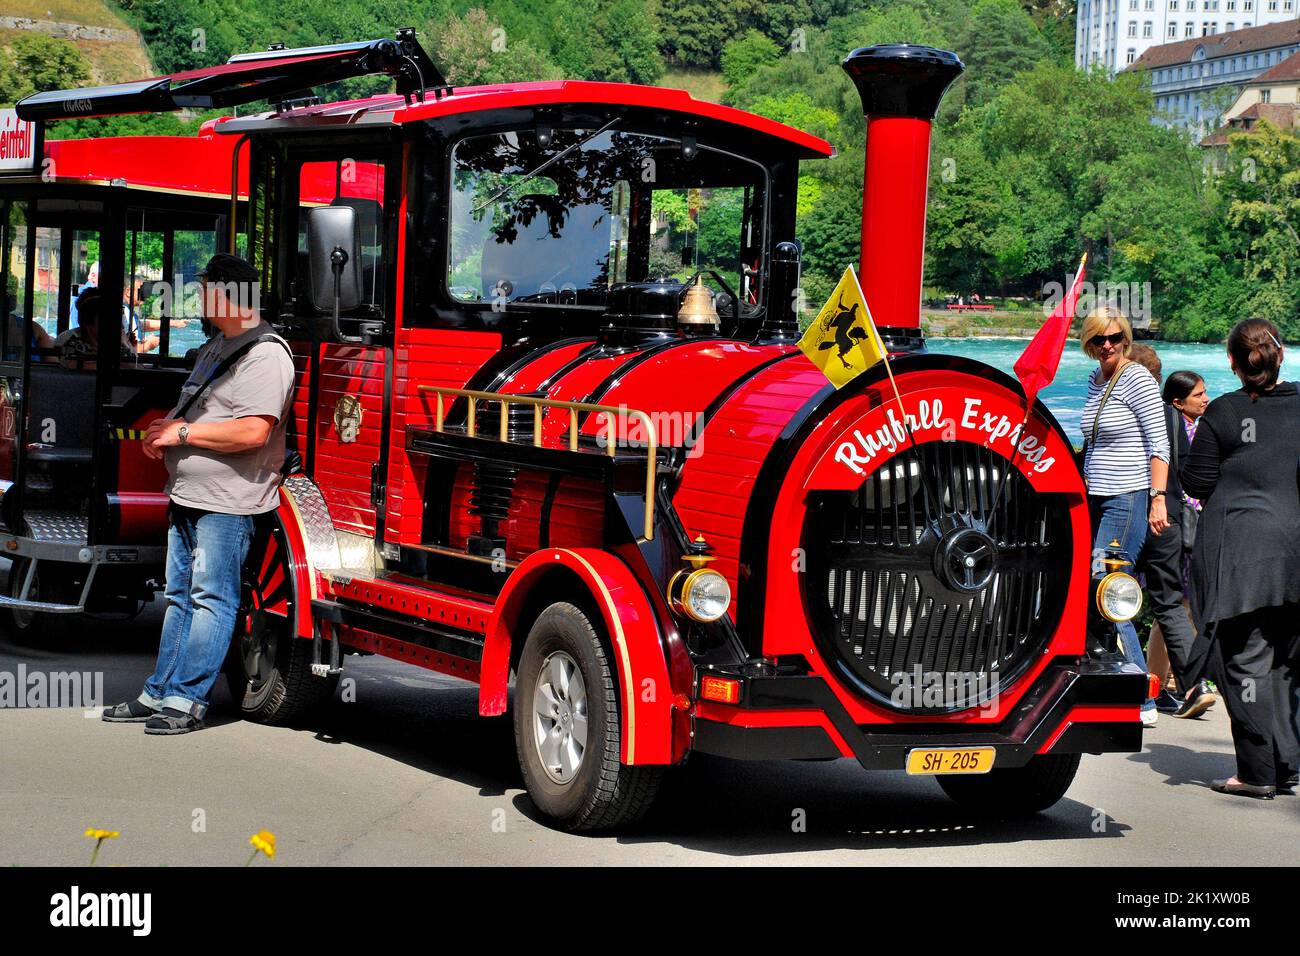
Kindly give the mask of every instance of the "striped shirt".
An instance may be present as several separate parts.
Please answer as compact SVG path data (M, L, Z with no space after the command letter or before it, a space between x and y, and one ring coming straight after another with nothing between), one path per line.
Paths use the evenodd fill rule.
M1095 441L1093 437L1094 423L1107 383L1099 380L1100 369L1090 375L1081 424L1087 447L1084 470L1089 495L1113 495L1151 488L1150 462L1153 457L1168 462L1170 457L1169 437L1159 387L1151 374L1137 362L1130 362L1122 368L1101 416Z

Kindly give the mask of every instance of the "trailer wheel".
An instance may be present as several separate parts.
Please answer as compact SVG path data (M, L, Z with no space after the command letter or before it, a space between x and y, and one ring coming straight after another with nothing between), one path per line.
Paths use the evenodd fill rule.
M517 753L527 792L542 813L560 828L571 831L609 829L633 823L649 809L662 777L662 766L627 766L620 763L621 725L618 681L602 638L586 613L569 602L552 603L536 619L526 639L517 668L513 718Z
M1034 757L1023 767L995 769L984 775L941 775L936 778L947 795L962 806L990 815L1007 817L1026 816L1048 809L1062 798L1073 781L1081 761L1081 754L1047 754Z
M35 640L43 635L49 622L49 615L38 612L15 609L7 609L4 614L4 621L10 637L17 643L24 644ZM8 582L8 596L16 599L20 597L31 559L23 557L15 557L10 564ZM38 566L28 594L28 600L41 600L40 580L41 574Z
M244 718L261 723L285 723L308 715L333 698L339 677L317 677L311 674L312 642L295 636L291 627L296 597L287 558L288 544L277 520L264 519L255 532L243 573L242 603L226 665L227 680L232 697Z

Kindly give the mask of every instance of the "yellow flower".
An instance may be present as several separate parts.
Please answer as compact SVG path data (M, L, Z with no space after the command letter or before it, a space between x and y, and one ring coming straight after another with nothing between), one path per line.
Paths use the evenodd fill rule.
M252 846L266 855L269 859L273 859L275 854L275 835L269 831L263 830L252 836L249 841Z
M119 831L113 831L102 829L92 828L88 828L85 832L84 836L98 840L111 839L119 838Z

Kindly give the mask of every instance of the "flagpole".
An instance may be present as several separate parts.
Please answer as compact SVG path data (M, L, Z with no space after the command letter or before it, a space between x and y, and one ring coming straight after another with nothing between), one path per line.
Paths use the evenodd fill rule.
M934 520L937 525L942 516L941 501L930 488L924 464L914 438L892 369L887 348L875 326L874 319L868 322L875 337L902 419L902 423L911 448L917 460L922 490L928 500L932 498ZM904 489L908 483L904 475Z
M1012 444L1012 455L999 482L989 510L990 515L996 515L996 509L1011 471L1015 467L1019 452L1019 448L1024 436L1037 396L1035 395L1033 400L1027 399L1024 417L1018 430L1014 434L1018 437ZM1084 271L1088 257L1086 249L1082 256L1070 289L1066 290L1066 298L1070 296L1078 285ZM1077 297L1074 304L1077 308Z

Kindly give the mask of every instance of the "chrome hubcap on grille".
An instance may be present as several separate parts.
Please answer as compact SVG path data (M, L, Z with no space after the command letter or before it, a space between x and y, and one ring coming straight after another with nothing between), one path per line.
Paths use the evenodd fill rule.
M534 695L533 714L534 739L539 759L546 773L554 782L568 784L580 770L587 743L587 697L581 672L573 658L564 651L555 651L543 661Z

